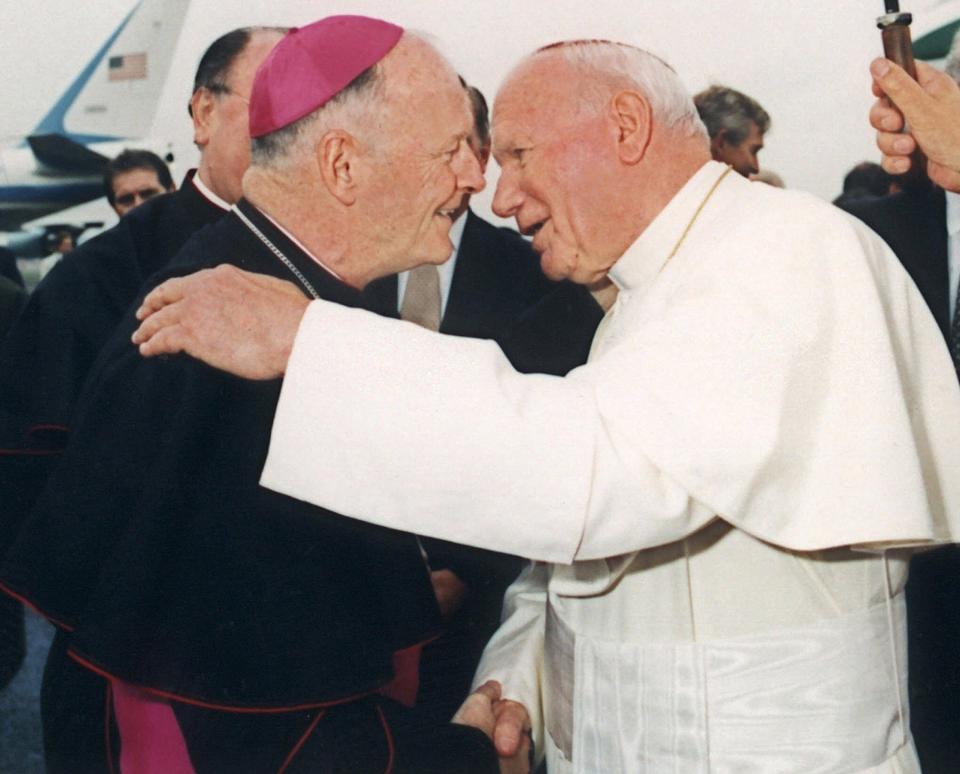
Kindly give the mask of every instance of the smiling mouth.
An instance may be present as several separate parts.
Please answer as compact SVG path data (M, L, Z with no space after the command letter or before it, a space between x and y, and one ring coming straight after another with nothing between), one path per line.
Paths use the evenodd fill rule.
M456 208L451 208L447 209L441 209L436 211L435 215L439 217L443 217L452 220L454 213L456 212Z

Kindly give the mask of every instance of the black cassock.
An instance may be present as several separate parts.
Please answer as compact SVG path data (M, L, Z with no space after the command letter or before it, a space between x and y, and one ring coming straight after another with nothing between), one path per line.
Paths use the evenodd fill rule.
M184 355L144 360L128 340L137 323L129 313L101 354L80 400L68 448L0 571L5 589L29 601L69 634L70 653L90 669L170 698L196 771L274 771L301 744L287 771L383 771L390 756L411 771L482 771L496 765L491 746L476 730L444 725L431 739L408 738L403 731L411 714L377 692L393 678L393 653L431 638L440 626L427 569L414 536L364 524L261 488L258 483L281 382L239 380ZM233 213L194 236L167 270L147 284L223 262L295 282L292 271ZM313 262L248 202L239 208L295 266L323 299L359 306L361 296ZM377 486L377 481L356 481L355 486Z
M225 211L204 197L193 184L191 172L176 192L163 195L133 210L114 227L67 254L39 284L19 318L0 346L0 499L4 504L0 527L0 551L16 533L22 516L29 510L67 436L77 398L94 361L146 279L166 265L192 234L223 216Z
M226 211L203 196L193 183L191 171L176 192L159 196L132 211L112 228L66 255L35 289L18 320L0 344L0 556L14 538L66 444L76 400L95 359L148 276L165 266L194 232L222 217ZM23 655L23 614L19 605L6 598L0 601L0 679L17 671ZM54 762L59 740L49 733L45 737L46 758L51 774L61 771ZM102 738L102 721L90 720L91 733ZM76 724L84 724L95 712L75 712ZM74 671L78 691L84 691L85 674ZM61 770L76 774L75 756ZM101 698L88 711L103 706Z

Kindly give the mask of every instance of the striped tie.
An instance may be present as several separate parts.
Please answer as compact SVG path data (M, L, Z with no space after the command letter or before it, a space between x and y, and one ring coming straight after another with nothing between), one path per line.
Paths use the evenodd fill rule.
M958 292L958 298L954 308L950 333L950 350L954 365L960 379L960 292Z

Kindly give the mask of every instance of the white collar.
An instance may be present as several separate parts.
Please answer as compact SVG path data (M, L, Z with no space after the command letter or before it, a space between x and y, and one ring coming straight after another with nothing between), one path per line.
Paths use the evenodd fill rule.
M620 290L641 290L650 284L662 268L701 204L721 175L728 169L727 165L712 160L707 162L690 178L611 268L607 274Z
M229 211L232 206L216 194L202 181L199 170L192 176L191 181L199 193L213 204L224 211Z

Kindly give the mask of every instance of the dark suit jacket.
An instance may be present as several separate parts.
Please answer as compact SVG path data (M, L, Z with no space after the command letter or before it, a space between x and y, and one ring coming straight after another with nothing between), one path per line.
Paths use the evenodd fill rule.
M585 288L568 282L552 282L542 274L539 257L516 231L494 226L468 211L440 332L446 334L496 340L517 370L561 375L585 362L602 311ZM420 699L441 717L449 717L465 696L484 645L498 625L503 593L523 565L519 558L426 538L422 539L433 569L451 569L470 587L466 603L450 623L447 635L423 653ZM384 315L398 317L397 277L393 275L370 284L365 292L371 308Z
M859 200L848 203L844 208L871 227L893 250L916 284L931 310L945 338L950 334L948 254L945 195L942 189L934 188L922 192L906 191L877 199Z
M911 724L924 772L960 771L960 734L957 727L960 717L960 551L957 546L947 546L913 556L906 592L907 604ZM851 202L844 207L877 232L892 249L913 279L931 310L947 341L950 327L948 249L945 194L940 188L917 192L907 191L879 199Z

